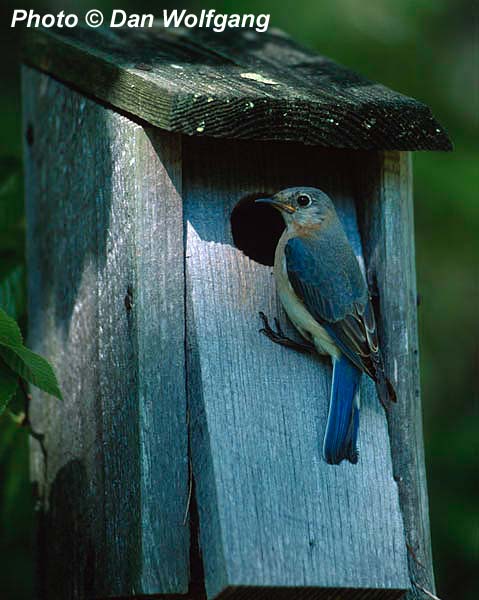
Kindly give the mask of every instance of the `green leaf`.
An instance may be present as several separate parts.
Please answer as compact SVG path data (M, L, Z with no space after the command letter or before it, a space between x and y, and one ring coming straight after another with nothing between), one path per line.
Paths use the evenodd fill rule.
M17 388L18 384L18 378L7 365L0 361L0 415L3 413L9 402L13 396Z
M8 366L16 373L29 382L46 392L60 399L62 398L55 374L51 366L45 359L23 346L0 346L0 355Z
M0 307L0 346L19 347L23 347L23 339L19 328L15 320L11 317Z

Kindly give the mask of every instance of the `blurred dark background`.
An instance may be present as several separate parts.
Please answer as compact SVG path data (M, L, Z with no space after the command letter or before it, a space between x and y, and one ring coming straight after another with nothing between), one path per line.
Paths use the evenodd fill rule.
M162 8L215 8L221 12L271 13L271 25L281 27L303 43L388 86L426 102L451 135L456 149L452 154L416 153L414 157L418 288L422 299L419 315L425 439L433 547L438 593L443 600L474 600L479 597L479 469L478 384L479 232L478 91L479 69L477 7L469 0L297 0L292 6L272 0L210 2L206 5L192 1L184 3L97 0L93 3L50 1L24 3L21 8L57 13L60 9L82 15L91 7L106 10L119 7L132 12L151 12L160 17ZM22 600L33 598L33 506L28 479L28 435L8 417L0 418L0 588L3 599ZM19 50L21 29L9 28L14 4L3 0L0 9L3 24L0 39L2 62L0 109L0 160L3 171L14 173L21 157L22 141L19 75ZM9 235L0 235L0 294L9 294L16 277L22 279L23 239L21 173L8 179L9 194L15 206L7 220L15 221ZM23 298L11 298L22 327L26 326Z

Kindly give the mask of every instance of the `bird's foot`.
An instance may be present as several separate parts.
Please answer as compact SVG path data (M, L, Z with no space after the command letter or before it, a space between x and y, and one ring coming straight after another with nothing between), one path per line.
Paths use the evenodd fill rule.
M315 353L315 347L312 343L304 342L299 342L290 338L285 335L277 318L274 319L274 323L276 328L276 332L270 325L268 319L264 313L260 311L259 315L263 323L263 328L258 331L275 343L286 347L291 348L303 353Z

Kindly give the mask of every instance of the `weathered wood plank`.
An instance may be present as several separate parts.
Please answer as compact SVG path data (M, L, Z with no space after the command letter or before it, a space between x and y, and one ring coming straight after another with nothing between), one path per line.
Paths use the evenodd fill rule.
M220 33L204 30L167 29L157 26L150 29L88 29L80 27L51 30L29 30L25 38L24 61L115 107L128 112L158 127L190 135L246 139L299 141L306 144L355 149L422 149L451 150L451 144L444 130L422 103L366 79L324 57L302 47L278 30L261 33L231 30Z
M417 325L417 300L415 266L411 156L407 152L370 153L369 159L360 165L357 190L361 209L361 229L365 246L366 259L372 276L376 280L380 301L380 334L384 346L388 371L395 383L399 402L388 415L395 478L398 484L400 503L404 521L411 581L413 585L410 598L423 598L424 594L414 586L414 582L434 593L434 580L430 536L428 503L424 455L419 377Z
M27 195L30 344L54 363L64 395L63 404L35 391L32 407L32 421L36 430L45 434L46 463L36 442L32 449L32 479L38 485L43 511L43 534L39 551L43 566L42 595L48 599L123 596L145 593L185 593L188 588L189 532L183 521L188 492L184 335L184 298L180 142L178 135L149 131L35 71L25 68L23 80Z
M386 419L371 381L364 377L361 384L362 414L359 465L328 466L320 456L326 419L331 373L329 363L278 347L259 334L258 310L285 318L276 299L271 269L250 259L234 247L230 227L230 212L241 198L253 193L268 193L293 185L316 185L332 194L358 253L360 249L352 188L354 156L347 152L307 149L301 145L210 142L192 139L184 143L184 207L187 232L186 245L188 372L193 467L197 489L201 546L208 596L258 597L319 598L340 588L343 598L398 597L409 587L406 547L396 485L393 478Z

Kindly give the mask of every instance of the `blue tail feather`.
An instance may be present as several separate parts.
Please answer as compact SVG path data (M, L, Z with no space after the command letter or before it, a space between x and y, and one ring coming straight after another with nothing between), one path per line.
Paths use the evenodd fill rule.
M324 459L330 464L339 464L342 460L346 459L355 464L358 459L357 442L359 423L359 405L358 384L362 373L347 357L343 356L338 360L333 360L333 374L328 418L323 448Z

